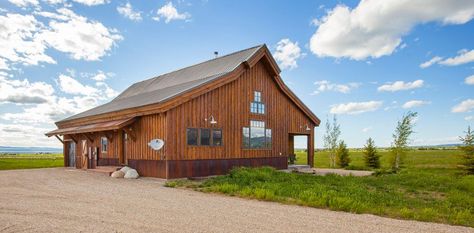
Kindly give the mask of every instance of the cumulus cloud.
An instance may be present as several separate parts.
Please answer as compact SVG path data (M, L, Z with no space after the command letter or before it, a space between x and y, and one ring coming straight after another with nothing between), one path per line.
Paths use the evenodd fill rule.
M467 116L463 118L467 121L471 121L474 120L474 116Z
M412 101L408 101L402 105L402 108L406 109L418 107L432 103L430 101L414 100L410 100Z
M9 0L9 2L19 7L35 6L39 5L39 4L38 0Z
M341 84L331 83L330 81L326 80L321 80L323 81L318 81L314 82L314 85L316 85L316 90L310 95L316 95L323 92L327 91L331 91L338 92L346 94L350 92L352 90L359 87L360 85L359 83L355 83Z
M58 76L58 84L61 90L65 93L70 94L81 95L90 96L94 96L98 94L99 90L91 86L85 85L84 85L75 79L69 76L62 74Z
M370 126L368 127L366 127L361 130L362 132L366 133L372 130L372 127Z
M110 0L72 0L75 2L83 4L88 6L92 6L106 4L110 2Z
M455 66L464 64L469 63L474 61L474 50L469 51L465 50L460 50L462 51L459 51L458 55L454 57L445 59L439 62L439 64L449 66Z
M68 8L57 9L57 12L35 12L35 14L50 21L47 25L37 20L34 15L25 15L10 13L4 15L0 15L0 46L0 69L10 69L11 64L32 65L38 65L41 63L49 63L54 64L57 62L53 58L46 54L46 50L50 47L62 52L70 54L73 59L80 60L98 60L103 56L105 56L122 37L113 29L109 29L99 22L90 20L82 16L76 14Z
M133 9L132 5L128 2L124 5L122 5L117 7L117 11L123 16L133 21L141 21L142 19L141 12L133 10Z
M469 85L474 85L474 75L472 75L465 78L465 83Z
M417 25L430 22L438 22L443 25L454 24L463 24L471 20L474 16L474 2L470 0L451 1L439 0L416 1L404 0L386 0L382 1L370 0L362 0L353 10L344 4L340 4L328 12L326 16L319 20L320 24L310 41L310 48L313 53L321 57L325 57L348 58L358 60L362 60L369 57L376 58L383 56L392 54L398 47L402 45L402 37L410 32L411 29Z
M93 61L98 60L103 56L114 46L116 42L122 39L122 36L117 33L115 29L109 29L99 22L90 20L82 16L76 14L68 8L63 8L58 10L55 20L50 21L49 26L50 29L43 32L40 36L49 46L54 48L59 51L70 54L73 59Z
M467 63L474 62L474 50L469 51L465 49L463 49L459 51L457 56L444 59L442 57L436 56L434 57L430 60L421 64L420 67L422 68L426 68L436 63L440 65L451 66L455 66L462 65Z
M0 77L0 103L4 103L25 104L35 104L44 103L51 99L54 92L54 88L50 85L46 83L42 82L35 82L31 83L26 79L21 81L19 80L10 80Z
M299 46L298 47L298 42L292 42L290 39L286 38L281 40L277 43L276 50L273 56L279 64L279 66L283 69L290 69L290 70L297 67L297 61L300 57L304 56L303 55Z
M453 107L451 111L454 113L458 113L469 112L473 109L474 109L474 99L467 99L458 104Z
M420 68L426 68L442 60L442 57L436 56L434 57L428 61L424 62L425 63L420 64Z
M381 107L383 103L382 101L370 101L366 102L353 102L334 105L331 107L330 112L332 114L348 114L352 115L375 111Z
M378 91L387 91L394 92L398 91L409 90L423 87L424 83L424 81L422 80L415 80L417 81L410 82L398 81L391 83L385 84L381 86L378 87Z
M177 9L172 3L173 2L169 2L166 4L158 9L155 17L153 17L154 20L159 21L164 18L166 24L174 20L189 20L191 16L190 14L186 12L182 13L179 13Z

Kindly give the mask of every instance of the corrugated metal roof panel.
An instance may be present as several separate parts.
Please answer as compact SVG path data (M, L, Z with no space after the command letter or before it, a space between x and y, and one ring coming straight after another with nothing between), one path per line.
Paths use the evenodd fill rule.
M261 45L223 56L165 74L133 84L118 96L110 102L81 113L72 116L61 121L77 119L90 116L118 111L136 107L159 103L170 98L197 87L205 83L216 79L236 69L241 64L247 60L265 45Z

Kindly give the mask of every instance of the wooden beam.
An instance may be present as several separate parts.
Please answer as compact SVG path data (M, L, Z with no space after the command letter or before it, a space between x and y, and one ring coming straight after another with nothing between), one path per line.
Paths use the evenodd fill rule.
M92 139L89 134L85 133L86 134L83 134L92 144L94 140L93 141L93 137Z
M123 128L125 132L129 135L132 140L135 141L136 137L135 132L134 132L132 127L125 127Z
M70 137L72 141L75 141L73 142L77 144L77 139L74 138L73 135L69 135L69 137Z
M56 138L63 144L64 144L64 141L57 135L55 135Z

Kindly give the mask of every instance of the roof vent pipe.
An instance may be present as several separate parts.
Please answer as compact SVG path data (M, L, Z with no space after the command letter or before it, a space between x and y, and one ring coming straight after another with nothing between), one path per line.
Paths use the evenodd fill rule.
M214 51L215 58L219 57L218 56L218 51Z

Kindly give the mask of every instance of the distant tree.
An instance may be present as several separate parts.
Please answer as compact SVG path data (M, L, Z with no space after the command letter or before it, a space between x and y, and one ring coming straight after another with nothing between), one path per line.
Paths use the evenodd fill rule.
M464 152L463 157L463 161L460 167L464 169L467 173L468 174L474 174L474 133L471 129L469 125L467 131L465 131L466 135L464 137L460 137L460 140L464 143L460 146L458 147Z
M369 138L366 143L364 147L364 152L363 150L364 155L365 163L367 167L374 168L379 168L380 166L380 155L379 155L375 146L374 140L371 138Z
M344 168L348 166L350 162L349 151L347 148L347 146L344 141L340 141L337 148L336 152L337 164L338 166Z
M335 116L334 114L332 125L328 118L325 125L326 126L326 130L323 140L324 138L324 147L328 150L329 154L329 162L330 162L329 166L332 167L336 167L336 152L339 140L339 137L341 133L340 129L340 125L337 122L336 114Z
M395 172L399 170L403 162L405 156L408 149L408 146L410 142L410 137L413 132L414 120L417 116L417 112L407 112L402 118L402 120L398 121L397 126L393 135L392 134L393 140L391 147L392 160L391 163L392 168Z

